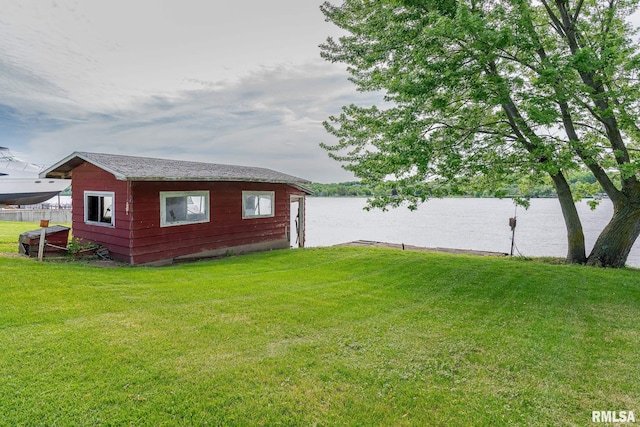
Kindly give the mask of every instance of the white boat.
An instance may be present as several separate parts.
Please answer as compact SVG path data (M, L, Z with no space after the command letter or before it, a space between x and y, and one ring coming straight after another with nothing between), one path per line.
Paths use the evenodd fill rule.
M13 155L8 148L0 146L0 205L27 205L40 203L50 199L66 189L70 184L70 180L60 179L39 178L39 174L43 168L37 165L20 160Z

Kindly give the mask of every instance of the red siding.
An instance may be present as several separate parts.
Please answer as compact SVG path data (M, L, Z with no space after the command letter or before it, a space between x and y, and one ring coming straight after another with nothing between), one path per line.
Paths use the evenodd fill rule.
M113 258L130 263L130 221L129 214L126 210L129 183L125 181L119 181L111 174L89 163L84 163L73 170L72 181L72 229L73 237L100 244L108 248ZM106 191L115 193L113 210L114 220L114 227L86 224L84 220L84 191Z
M290 217L290 194L301 194L301 192L285 184L246 183L238 182L137 182L132 185L133 202L132 253L134 263L145 263L219 249L286 239ZM206 223L164 227L160 227L160 205L159 192L164 191L199 191L206 190L210 192L210 222ZM270 218L242 219L242 191L275 191L275 216Z
M290 195L304 193L286 184L253 183L245 182L174 182L170 181L138 182L117 181L113 175L90 164L86 163L73 170L73 233L75 237L101 244L108 248L114 258L133 264L140 264L172 259L202 252L287 239L287 233L290 222ZM210 202L210 222L166 227L160 227L160 191L196 191L209 190ZM108 227L84 224L84 191L111 191L115 193L115 227ZM275 191L275 216L270 218L242 219L242 191Z

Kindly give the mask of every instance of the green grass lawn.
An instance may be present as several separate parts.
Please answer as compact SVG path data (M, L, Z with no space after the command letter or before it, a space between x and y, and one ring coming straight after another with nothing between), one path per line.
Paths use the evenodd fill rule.
M0 255L0 426L29 425L151 425L338 425L521 426L591 425L591 410L633 411L640 419L640 270L607 270L531 262L502 258L486 258L370 248L325 248L277 251L159 268L99 268L80 263L53 263ZM15 252L23 225L0 223L0 251Z
M35 223L23 222L0 221L0 253L17 253L18 249L18 245L19 235L24 232L39 229L39 222Z

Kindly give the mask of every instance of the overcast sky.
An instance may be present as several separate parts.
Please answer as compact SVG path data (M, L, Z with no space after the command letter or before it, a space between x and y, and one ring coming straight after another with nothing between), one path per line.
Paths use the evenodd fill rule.
M239 1L183 0L0 0L0 146L7 146L26 160L49 166L75 151L92 151L267 167L318 182L334 182L354 179L319 147L319 142L336 142L320 124L332 114L339 114L341 106L354 102L368 106L380 100L376 95L357 93L349 81L343 64L329 64L320 58L318 45L339 30L325 20L319 9L321 0L251 0Z
M75 151L92 151L267 167L318 182L334 182L353 179L319 147L319 142L335 142L320 123L351 102L372 104L375 96L356 93L342 65L332 65L320 59L318 45L338 30L319 12L320 0L258 0L225 2L199 0L0 0L0 145L7 146L26 160L49 166Z

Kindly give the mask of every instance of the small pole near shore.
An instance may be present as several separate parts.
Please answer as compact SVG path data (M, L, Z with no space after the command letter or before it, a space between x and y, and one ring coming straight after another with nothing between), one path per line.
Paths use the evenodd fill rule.
M40 236L38 254L38 261L43 261L44 249L45 245L46 233L46 229L48 228L49 224L49 220L40 220L41 233Z
M516 212L514 212L514 217L510 218L509 219L509 225L511 228L512 233L511 244L510 256L513 256L515 243L515 230L517 222L517 214L516 216L517 209L517 205L516 208Z

